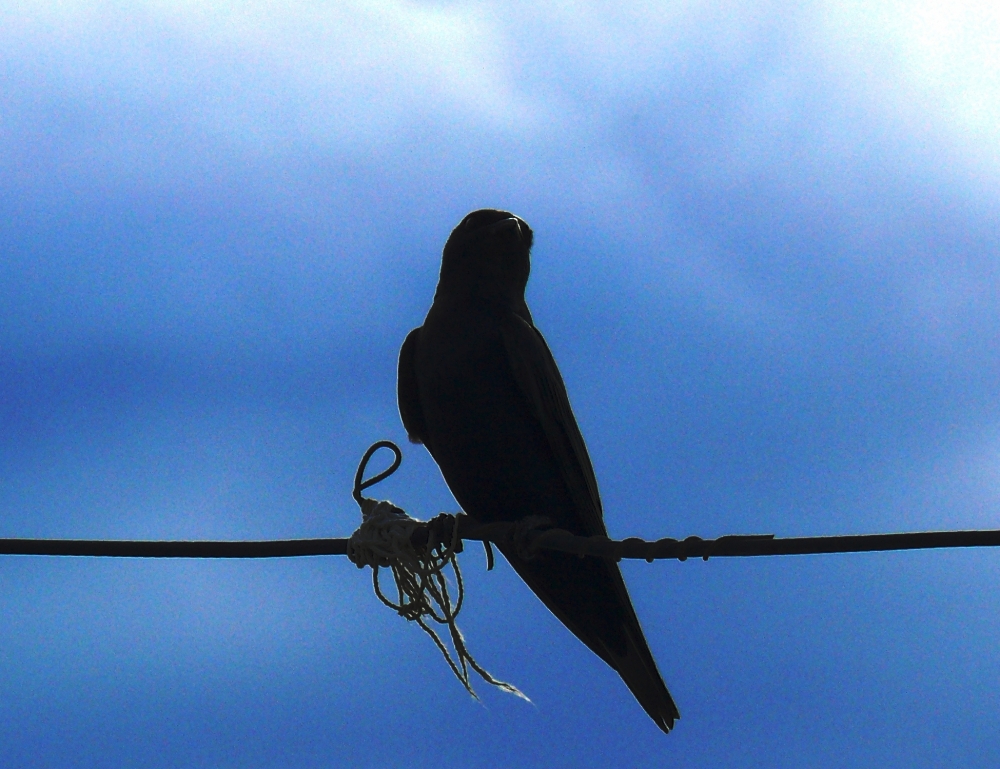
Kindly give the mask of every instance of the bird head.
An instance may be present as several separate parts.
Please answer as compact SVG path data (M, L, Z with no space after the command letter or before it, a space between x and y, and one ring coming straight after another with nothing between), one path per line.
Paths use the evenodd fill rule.
M530 271L530 251L533 239L533 232L524 220L506 211L490 209L481 209L468 214L452 232L444 248L441 275L441 284L465 286L487 296L496 294L513 299L522 299Z

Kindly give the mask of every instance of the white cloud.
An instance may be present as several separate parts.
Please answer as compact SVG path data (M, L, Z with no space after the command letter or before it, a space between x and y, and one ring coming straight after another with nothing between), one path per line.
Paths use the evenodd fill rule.
M0 115L9 154L63 155L62 167L80 168L82 175L204 173L220 153L294 157L300 163L320 154L384 160L427 199L459 187L464 198L542 199L571 213L585 210L606 234L638 216L653 224L646 265L671 251L670 281L704 296L705 305L768 334L793 312L742 264L732 242L715 244L712 226L698 232L673 209L668 186L680 182L737 197L760 181L816 214L849 220L861 234L845 249L864 254L849 269L885 271L917 315L934 325L970 304L968 286L976 290L973 310L986 312L996 291L977 262L963 274L931 257L920 262L874 252L880 238L894 239L909 221L887 221L892 205L864 186L879 174L903 176L913 145L928 145L917 169L927 189L951 181L970 189L970 179L995 191L999 162L1000 72L997 11L985 4L904 4L891 0L794 6L749 3L721 6L704 2L495 4L348 0L336 3L203 3L160 0L97 3L29 1L0 8L0 54L13 84ZM792 228L811 214L799 209L774 225ZM645 136L631 129L636 116L648 118ZM296 204L308 195L289 183ZM925 160L936 154L948 157L935 166ZM40 177L31 157L22 167Z
M1000 12L987 3L823 2L790 15L778 6L738 3L721 10L700 0L628 4L554 2L539 6L480 3L434 4L403 0L287 4L275 2L205 3L153 0L124 3L26 1L0 10L3 57L40 77L42 86L63 90L68 98L95 97L109 110L137 101L173 103L185 116L237 135L295 136L377 144L385 134L426 119L518 134L559 121L556 114L576 108L581 111L561 122L595 118L638 96L660 98L679 82L753 64L762 71L746 81L756 109L751 122L765 133L789 121L789 109L819 70L830 68L850 93L906 113L908 120L927 119L927 112L995 150L1000 114Z
M117 5L27 3L0 13L0 32L7 61L15 61L20 72L33 74L35 84L61 93L67 101L85 99L98 112L119 113L150 107L175 114L175 119L243 143L313 142L377 146L411 122L472 122L499 131L522 131L536 110L513 86L505 61L505 40L487 13L473 6L430 6L399 0L392 2L316 3L294 7L272 2L229 4L142 2Z
M968 159L971 166L988 160L995 172L1000 164L1000 8L992 2L922 0L916 3L894 0L878 0L874 2L826 2L818 15L827 48L840 60L850 88L861 95L867 95L878 109L909 124L915 131L945 134Z

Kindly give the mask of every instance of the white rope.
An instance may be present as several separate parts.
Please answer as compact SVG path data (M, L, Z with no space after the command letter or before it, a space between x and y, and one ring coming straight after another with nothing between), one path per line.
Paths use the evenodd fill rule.
M358 567L371 566L373 570L373 586L379 599L407 620L415 622L432 638L457 678L474 698L478 699L470 681L470 668L489 684L527 700L526 696L511 684L496 679L478 664L469 652L456 622L464 597L464 588L455 550L460 546L457 517L450 543L429 542L421 553L412 545L411 536L421 522L409 517L404 511L388 502L362 498L360 502L364 521L349 539L347 555ZM384 596L379 586L379 567L391 569L399 598L394 602ZM432 626L429 621L448 626L455 658ZM457 598L453 603L444 571L450 563L453 570L457 591Z

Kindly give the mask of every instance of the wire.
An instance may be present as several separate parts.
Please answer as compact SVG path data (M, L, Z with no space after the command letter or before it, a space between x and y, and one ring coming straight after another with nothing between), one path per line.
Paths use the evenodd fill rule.
M602 537L580 537L559 528L530 531L528 550L552 550L594 557L653 560L698 558L741 557L897 551L904 550L1000 546L1000 530L939 531L881 534L779 538L772 535L729 535L714 539L691 537L681 540L669 538L651 541L634 538L615 540ZM28 539L0 539L0 555L69 556L137 558L273 558L346 555L348 539L340 538L261 541L151 541ZM481 525L464 515L459 517L461 539L502 544L512 543L514 524ZM426 537L426 527L417 527L413 538Z
M486 548L489 569L494 563L490 543L512 546L519 557L532 558L541 550L553 550L589 557L654 560L672 559L769 556L898 551L902 550L1000 546L1000 530L938 531L880 534L777 538L773 535L727 535L713 540L692 536L682 540L670 538L648 541L637 538L614 540L604 537L583 537L561 529L547 528L547 519L481 524L466 515L442 514L427 522L416 522L411 538L415 546L426 547L429 542L441 542L457 530L459 539L453 552L462 552L462 540L482 540ZM0 539L0 555L70 556L146 558L271 558L348 555L348 538L251 541L152 541L33 539ZM391 441L378 441L365 452L355 476L353 495L358 504L376 504L375 500L365 500L360 493L395 473L403 459L399 447ZM389 448L394 455L391 467L366 480L362 480L369 460L381 448Z

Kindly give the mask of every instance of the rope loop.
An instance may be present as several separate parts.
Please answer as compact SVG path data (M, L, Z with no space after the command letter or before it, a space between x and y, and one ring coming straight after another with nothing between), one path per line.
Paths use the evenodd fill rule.
M353 496L358 504L362 506L362 491L378 483L392 475L400 466L402 459L401 449L393 442L386 439L372 444L365 453L359 465L354 482ZM394 461L389 468L373 477L363 481L363 475L368 463L374 454L381 448L388 448L394 453Z

